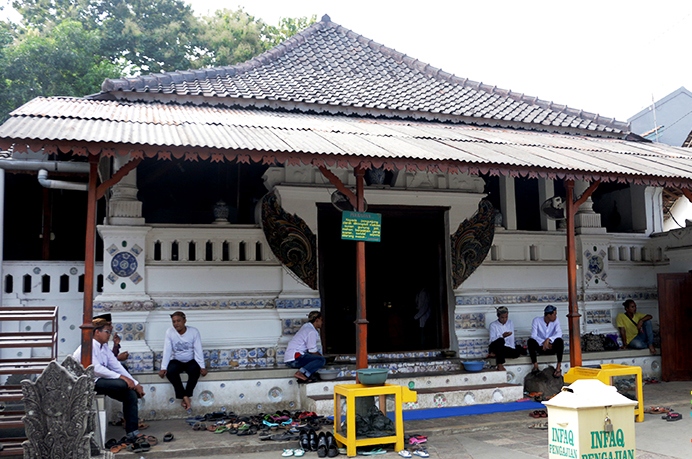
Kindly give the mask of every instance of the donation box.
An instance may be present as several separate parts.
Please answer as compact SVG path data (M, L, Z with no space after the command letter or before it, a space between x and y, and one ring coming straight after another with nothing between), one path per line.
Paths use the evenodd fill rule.
M634 408L638 403L618 393L615 387L607 385L597 379L583 379L574 382L548 401L543 402L548 408L548 433L549 459L562 459L566 458L583 459L636 459L634 417Z

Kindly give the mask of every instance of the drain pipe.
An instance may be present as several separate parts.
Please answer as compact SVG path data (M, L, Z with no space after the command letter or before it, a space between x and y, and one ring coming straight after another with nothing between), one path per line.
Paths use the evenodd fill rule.
M84 163L61 161L20 160L4 159L0 159L0 169L20 171L38 171L42 169L52 172L76 173L89 174L89 163Z
M58 180L51 180L47 178L48 174L48 171L44 169L40 169L38 172L38 180L41 185L46 188L71 190L84 191L88 191L88 184L86 183L70 182Z

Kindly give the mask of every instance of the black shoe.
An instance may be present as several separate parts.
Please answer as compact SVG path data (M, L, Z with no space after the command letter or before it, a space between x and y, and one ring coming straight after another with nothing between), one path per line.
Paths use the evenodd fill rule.
M320 432L318 439L317 453L318 457L319 457L323 458L327 456L328 450L327 441L326 436L324 432Z
M308 432L304 431L300 433L299 438L301 448L305 451L311 451L310 443L309 438Z
M339 453L335 438L331 432L326 432L325 437L326 435L327 449L327 454L329 458L339 455Z
M311 428L308 432L309 446L310 446L309 450L312 451L317 451L318 445L318 437L316 432L312 429Z

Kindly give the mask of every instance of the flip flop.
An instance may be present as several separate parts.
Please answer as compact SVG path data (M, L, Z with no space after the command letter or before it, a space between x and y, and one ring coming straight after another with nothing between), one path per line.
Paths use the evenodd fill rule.
M413 451L413 455L420 456L418 457L425 458L429 458L430 456L428 452L424 450L420 449L421 450L417 450Z
M301 457L305 455L305 450L301 449L294 449L293 452L293 456L297 457Z
M386 454L386 450L385 450L381 448L375 448L375 449L368 451L359 452L358 454L367 456L376 455Z
M168 432L164 434L163 441L166 442L171 442L174 438L174 436L172 432Z
M529 428L534 429L543 430L547 430L548 428L548 423L546 422L541 422L533 424L532 424L528 426Z
M651 414L665 414L670 412L673 411L672 408L668 407L658 406L652 406L644 412Z
M682 415L679 413L672 411L661 417L661 418L667 421L677 421L681 419L682 419Z
M281 455L283 457L289 457L294 455L294 453L293 449L284 449Z
M412 455L408 450L404 449L400 451L397 454L404 458L412 458Z

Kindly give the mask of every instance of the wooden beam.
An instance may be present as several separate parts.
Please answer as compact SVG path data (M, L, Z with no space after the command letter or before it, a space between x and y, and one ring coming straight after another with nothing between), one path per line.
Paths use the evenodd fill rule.
M350 189L346 187L343 183L337 176L324 166L319 166L319 169L321 172L337 189L339 191L346 196L349 200L354 209L358 209L358 205L357 203L358 199L356 195ZM355 175L355 169L354 172Z
M142 158L138 158L131 160L123 166L107 180L97 187L96 198L97 200L102 198L107 190L119 182L130 172L137 167L142 160Z
M89 155L90 171L88 185L85 248L84 288L83 305L83 323L80 327L82 332L81 363L85 369L91 364L92 354L93 324L92 325L93 307L94 275L96 231L97 191L98 169L99 155Z

